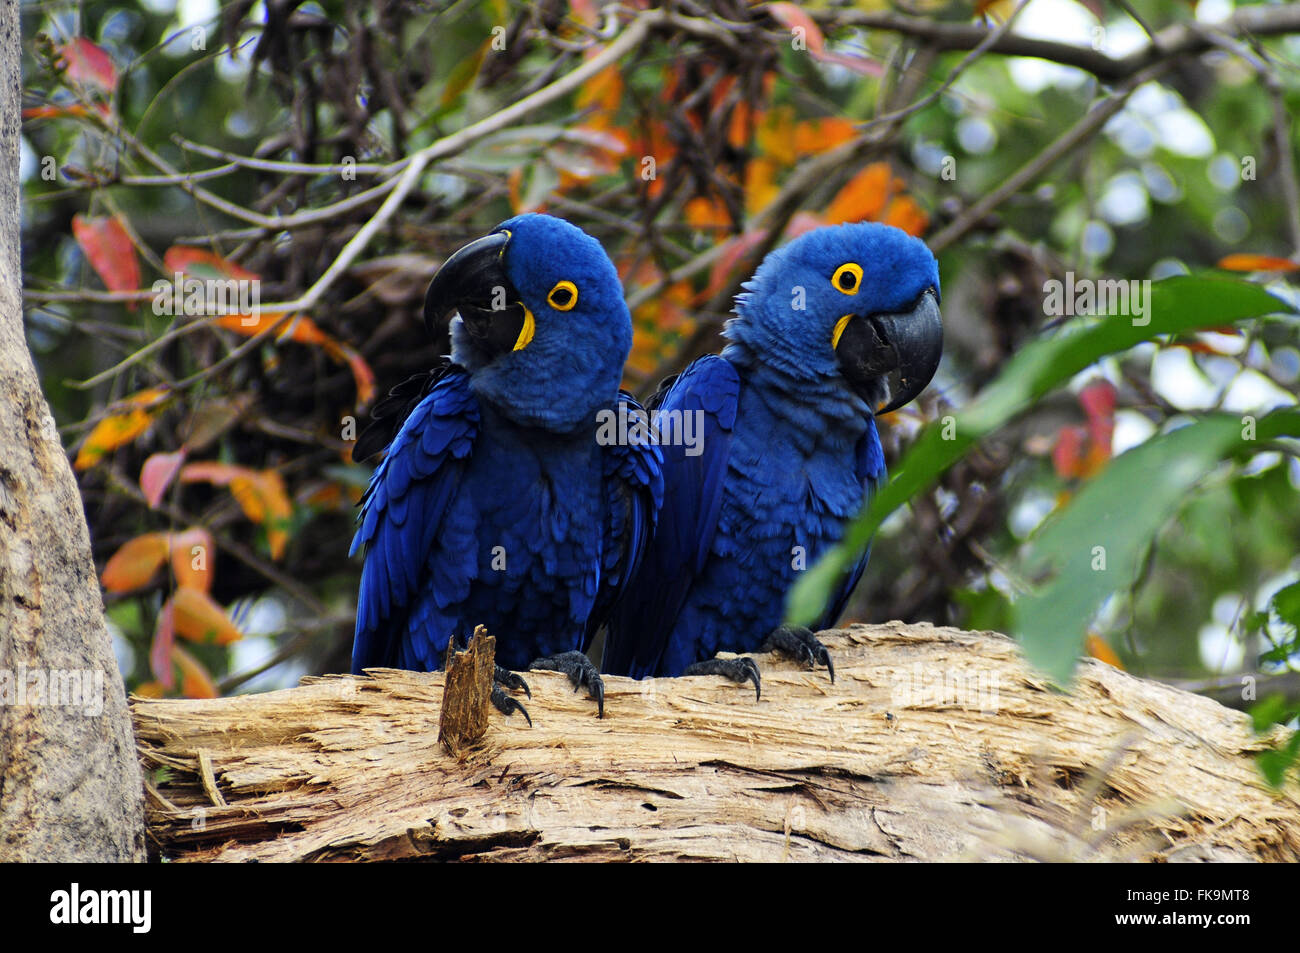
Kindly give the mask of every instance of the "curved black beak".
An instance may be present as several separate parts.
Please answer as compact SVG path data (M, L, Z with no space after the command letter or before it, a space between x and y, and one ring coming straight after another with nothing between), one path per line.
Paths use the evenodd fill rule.
M526 314L518 293L506 274L503 257L511 238L507 230L487 235L462 247L448 258L434 276L426 293L424 313L427 330L435 337L448 314L454 310L459 312L469 333L494 354L511 350L520 338Z
M886 375L897 371L898 381L887 404L874 412L879 415L891 412L909 403L923 391L935 374L942 354L942 323L935 289L930 289L923 293L915 306L908 312L851 317L836 340L836 354L842 371L855 390L872 406L883 397L883 381Z

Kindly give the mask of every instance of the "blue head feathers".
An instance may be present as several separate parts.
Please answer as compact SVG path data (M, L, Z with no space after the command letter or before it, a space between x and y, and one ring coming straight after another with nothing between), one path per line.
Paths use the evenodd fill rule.
M932 378L941 353L941 325L938 312L939 278L936 260L924 243L896 228L878 223L859 223L814 229L768 255L737 300L737 317L728 322L725 334L734 343L725 353L739 364L761 362L788 377L810 379L840 376L875 411L888 392L888 375L898 373L888 411L914 398Z
M613 402L632 340L631 320L614 266L598 242L575 225L547 215L526 214L504 221L487 236L466 246L449 258L431 284L426 299L426 320L432 323L455 307L460 316L451 327L454 360L472 372L474 391L483 399L519 423L567 432L590 424L597 410Z

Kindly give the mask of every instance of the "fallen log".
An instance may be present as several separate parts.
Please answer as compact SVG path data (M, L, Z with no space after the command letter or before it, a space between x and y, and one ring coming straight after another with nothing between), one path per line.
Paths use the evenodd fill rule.
M532 725L494 712L483 740L454 756L437 741L444 675L375 669L369 677L311 677L295 689L212 700L131 700L146 785L151 852L175 860L904 860L1068 859L1300 861L1300 784L1275 792L1263 782L1252 755L1283 740L1284 731L1255 737L1247 716L1206 699L1086 659L1070 692L1059 692L1024 664L1013 641L999 634L893 623L823 632L835 661L837 679L762 654L763 695L716 678L606 679L606 718L596 719L593 702L556 673L530 672Z

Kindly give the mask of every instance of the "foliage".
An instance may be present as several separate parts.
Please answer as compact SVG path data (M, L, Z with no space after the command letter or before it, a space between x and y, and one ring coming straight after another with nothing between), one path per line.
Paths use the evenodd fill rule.
M345 560L353 507L369 471L351 460L350 445L375 394L432 363L447 341L428 341L419 317L424 287L444 255L515 211L541 208L577 221L605 243L623 276L637 331L625 383L640 392L716 346L735 292L766 249L816 225L869 217L924 235L940 253L947 352L939 378L924 399L884 422L893 481L854 530L857 544L876 531L873 560L849 616L1011 627L1059 679L1080 647L1137 671L1191 683L1252 672L1267 684L1296 666L1290 587L1300 576L1292 413L1300 370L1293 313L1300 227L1293 154L1300 85L1281 64L1291 46L1284 6L1245 4L1215 32L1175 29L1209 13L1167 0L1120 6L1037 0L1026 7L953 1L904 12L882 5L517 3L227 4L212 22L188 22L170 3L57 2L25 7L24 260L29 340L78 474L130 685L151 691L230 692L267 665L282 679L345 666L358 568ZM1150 325L1053 307L1050 282L1153 279ZM222 313L186 307L187 288L211 278L261 292ZM176 558L187 534L205 533L203 571ZM813 571L792 611L805 615L830 570ZM1027 60L1021 30L1049 33ZM1239 437L1245 415L1260 427L1253 446ZM1106 572L1091 570L1092 546L1106 546Z

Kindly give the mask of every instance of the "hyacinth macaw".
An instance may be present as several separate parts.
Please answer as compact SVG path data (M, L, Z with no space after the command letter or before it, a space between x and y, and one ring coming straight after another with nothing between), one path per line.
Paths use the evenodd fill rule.
M450 256L434 277L426 294L425 319L431 331L455 307L460 315L451 322L452 355L440 367L400 384L374 409L375 423L356 441L354 460L388 448L363 497L351 553L364 549L351 669L382 666L428 671L437 669L452 641L464 645L480 623L496 636L497 681L492 700L505 715L524 708L501 687L529 690L514 670L527 667L563 671L604 707L604 685L584 651L630 577L650 536L662 497L661 453L651 440L598 443L599 424L611 412L640 408L618 388L632 338L632 324L615 269L599 243L575 226L555 217L531 214L515 217Z
M667 379L647 405L657 424L664 458L665 502L654 538L611 623L602 664L603 672L636 677L719 674L760 687L759 671L750 658L714 659L715 653L779 650L811 665L825 664L833 681L831 657L809 629L782 626L786 593L797 575L841 539L846 526L885 478L885 462L873 414L892 411L914 399L933 378L942 352L938 264L924 243L895 228L873 222L817 228L769 254L741 293L723 335L730 341L721 354L699 358L677 377ZM817 625L826 629L838 619L868 560L865 552L846 574ZM692 417L703 430L692 443L679 438L691 430Z

